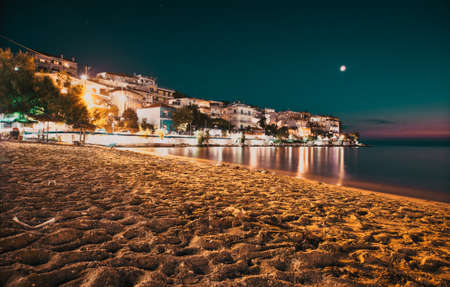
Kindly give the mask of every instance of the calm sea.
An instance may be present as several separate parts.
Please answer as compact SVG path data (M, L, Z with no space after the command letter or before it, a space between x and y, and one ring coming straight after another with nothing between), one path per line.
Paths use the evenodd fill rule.
M171 155L241 164L258 169L269 169L295 176L334 184L361 188L440 201L450 202L450 141L427 141L423 140L407 141L392 141L380 140L378 141L364 141L372 147L191 147L169 148L132 148L133 151L152 153L164 156Z

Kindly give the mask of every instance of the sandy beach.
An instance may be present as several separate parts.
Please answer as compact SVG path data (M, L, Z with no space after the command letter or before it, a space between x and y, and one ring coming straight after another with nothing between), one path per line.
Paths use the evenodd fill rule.
M0 142L0 286L291 286L450 286L450 204L421 200L317 183L262 170L254 170L227 164L218 165L179 158L162 157L104 148Z

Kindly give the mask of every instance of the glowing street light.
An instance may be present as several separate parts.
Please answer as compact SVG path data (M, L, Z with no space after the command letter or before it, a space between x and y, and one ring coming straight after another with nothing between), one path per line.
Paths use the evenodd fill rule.
M17 67L16 65L14 68L14 71L18 71L19 69L18 65Z

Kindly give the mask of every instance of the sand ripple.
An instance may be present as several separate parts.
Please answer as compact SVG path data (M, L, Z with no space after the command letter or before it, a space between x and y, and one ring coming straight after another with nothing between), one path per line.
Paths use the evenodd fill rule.
M396 197L305 181L264 171L254 171L225 164L217 165L173 158L164 158L101 148L0 142L0 286L158 286L177 285L214 286L450 286L449 204ZM55 222L32 230L13 221L14 215L29 226L35 226L55 217Z

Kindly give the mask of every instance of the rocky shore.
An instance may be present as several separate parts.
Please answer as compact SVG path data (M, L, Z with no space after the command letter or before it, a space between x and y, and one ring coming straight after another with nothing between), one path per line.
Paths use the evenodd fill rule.
M0 142L0 286L236 286L450 286L450 220L449 204L398 197L310 182L265 171L254 171L240 167L153 156L99 147L81 147L24 143Z

